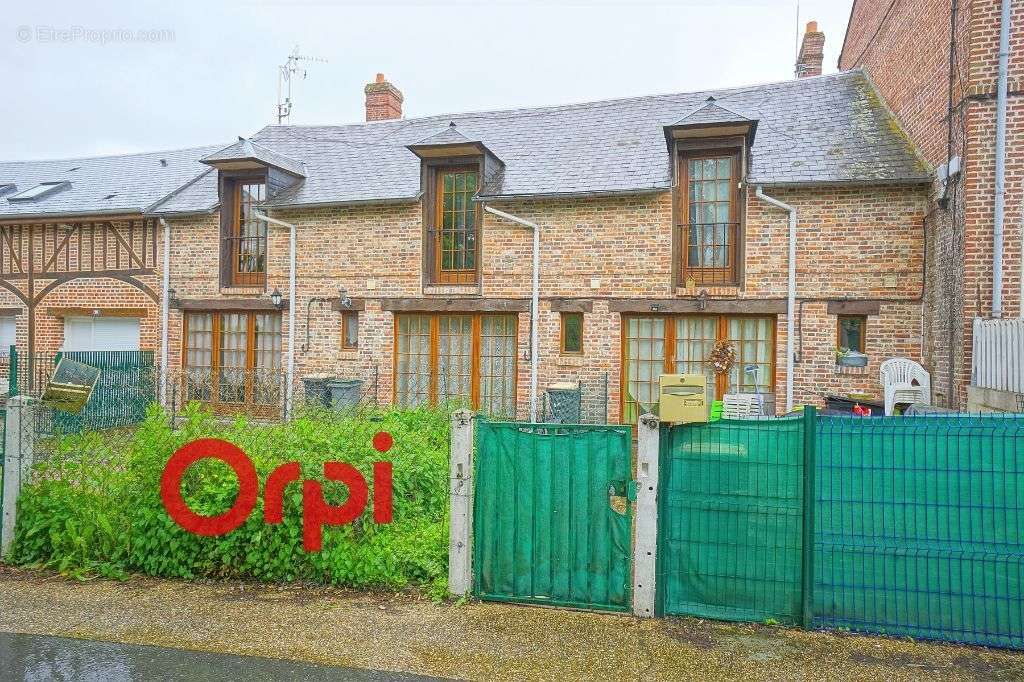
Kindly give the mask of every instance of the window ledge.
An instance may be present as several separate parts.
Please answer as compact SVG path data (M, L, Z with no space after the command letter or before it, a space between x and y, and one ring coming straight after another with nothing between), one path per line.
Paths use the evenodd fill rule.
M569 367L583 367L586 363L585 355L573 355L559 354L555 365Z
M265 288L261 286L221 286L219 292L221 295L246 295L250 296L255 295L261 295L265 292Z
M838 365L834 365L834 373L838 375L857 376L867 376L869 367L851 367Z
M475 295L480 295L480 290L478 284L442 285L433 284L433 285L423 285L423 295L436 295L441 296L454 295L458 296Z

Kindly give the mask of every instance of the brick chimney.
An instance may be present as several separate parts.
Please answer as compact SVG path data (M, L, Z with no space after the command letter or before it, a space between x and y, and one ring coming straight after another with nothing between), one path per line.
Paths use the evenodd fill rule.
M816 21L811 21L807 25L797 60L795 74L797 78L803 78L821 75L824 56L823 52L826 35L818 30L818 25Z
M398 89L385 79L384 74L378 72L375 82L366 85L364 90L365 94L366 121L373 121L397 119L402 118L402 109L403 95Z

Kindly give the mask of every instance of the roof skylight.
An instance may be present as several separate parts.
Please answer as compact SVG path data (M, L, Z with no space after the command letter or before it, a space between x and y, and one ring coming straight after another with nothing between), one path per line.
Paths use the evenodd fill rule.
M44 182L9 197L7 201L20 201L35 200L57 191L70 187L70 182L64 181L57 181L53 182Z

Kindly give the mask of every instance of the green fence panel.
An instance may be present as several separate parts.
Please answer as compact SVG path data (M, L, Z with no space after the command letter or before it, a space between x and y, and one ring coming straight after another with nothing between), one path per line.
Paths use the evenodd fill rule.
M474 593L485 599L626 612L631 606L631 504L626 501L631 459L631 428L626 426L533 425L476 420L473 547Z
M727 421L663 428L660 451L658 585L657 611L664 615L685 615L726 620L800 623L802 612L801 606L804 426L801 418Z
M818 420L815 567L815 626L1020 648L1024 647L1024 421L1017 415L979 417L935 416L864 419L829 416Z

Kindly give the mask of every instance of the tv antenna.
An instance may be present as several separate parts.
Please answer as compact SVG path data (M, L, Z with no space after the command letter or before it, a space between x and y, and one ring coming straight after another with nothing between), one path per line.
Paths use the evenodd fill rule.
M300 54L298 45L296 45L288 57L285 63L279 66L277 109L277 123L282 124L288 122L293 104L291 91L292 77L300 73L303 80L307 77L307 71L299 66L299 62L312 62L327 63L326 59L308 56Z

